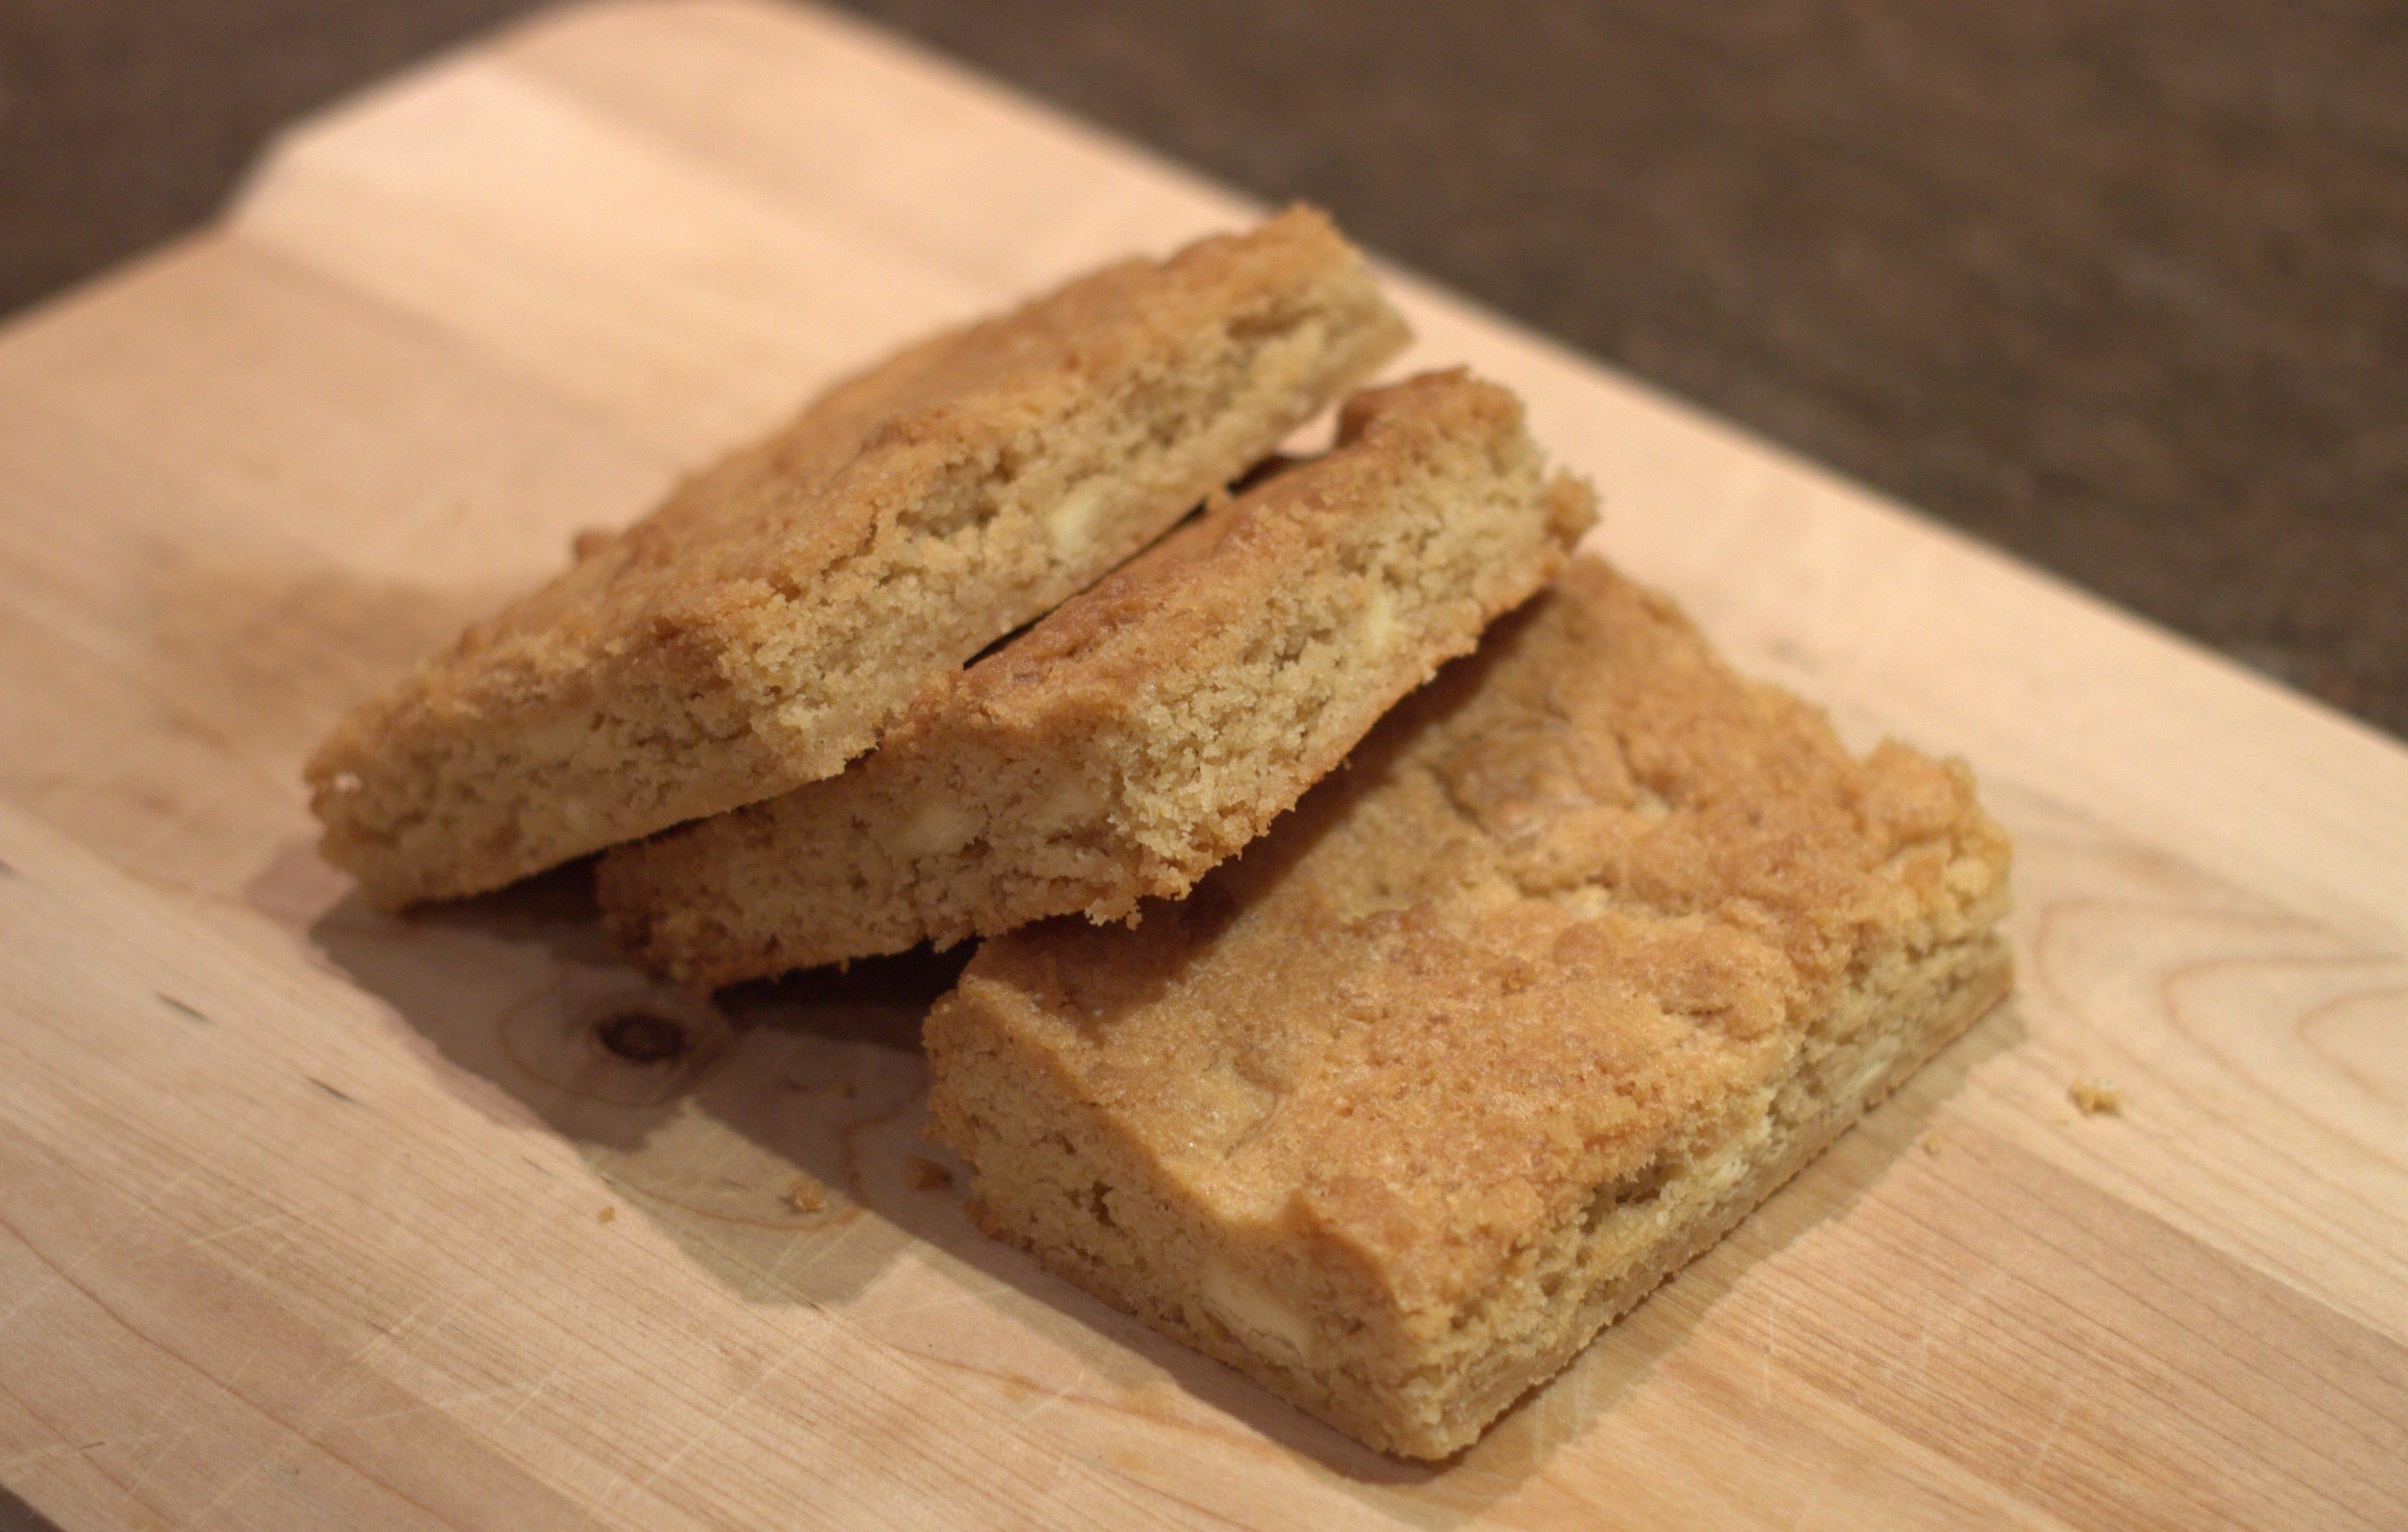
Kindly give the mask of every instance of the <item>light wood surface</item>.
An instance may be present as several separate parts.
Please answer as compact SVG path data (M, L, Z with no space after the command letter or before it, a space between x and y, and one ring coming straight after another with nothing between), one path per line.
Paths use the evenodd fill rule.
M1472 1451L1436 1469L1380 1459L1057 1282L974 1233L923 1143L914 972L696 1005L609 963L573 876L402 923L375 915L314 855L298 765L337 709L560 561L577 529L617 522L877 348L1134 248L1163 249L1254 208L891 41L817 13L733 3L575 8L398 80L289 135L219 225L0 331L0 1482L63 1526L781 1526L797 1525L2399 1526L2408 1522L2408 752L1405 278L1421 365L1469 361L1523 391L1543 439L1603 490L1611 555L1684 599L1741 663L1824 700L1859 743L1886 732L1970 757L2017 841L2019 995ZM2069 1085L2103 1077L2123 1090L2119 1115L2080 1115ZM639 1065L603 1045L668 1037L671 1023L683 1050Z

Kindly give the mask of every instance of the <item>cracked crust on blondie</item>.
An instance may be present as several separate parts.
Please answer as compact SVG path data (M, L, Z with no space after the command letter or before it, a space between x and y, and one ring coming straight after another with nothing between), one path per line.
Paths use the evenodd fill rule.
M1152 908L1133 931L1055 921L989 941L927 1022L932 1132L975 1167L975 1210L988 1232L1030 1248L1043 1264L1380 1450L1430 1459L1455 1453L1667 1275L1706 1247L2007 990L2007 838L1977 804L1969 771L1891 742L1852 758L1817 709L1730 672L1671 604L1586 558L1372 732L1345 768L1181 905Z

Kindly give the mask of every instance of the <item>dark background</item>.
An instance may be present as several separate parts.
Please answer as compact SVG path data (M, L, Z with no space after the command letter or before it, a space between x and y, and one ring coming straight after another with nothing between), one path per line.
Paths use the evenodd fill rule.
M1130 4L1088 0L856 0L848 7L1263 196L1319 201L1364 243L2399 734L2408 719L2408 6L2307 0L1670 1L1478 7L1456 0ZM208 215L267 132L287 117L531 5L504 0L0 0L0 310L13 309Z

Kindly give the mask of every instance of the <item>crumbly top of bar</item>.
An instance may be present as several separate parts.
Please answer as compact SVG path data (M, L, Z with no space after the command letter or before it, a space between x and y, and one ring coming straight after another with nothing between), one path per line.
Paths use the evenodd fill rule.
M777 623L800 618L836 570L953 508L927 503L928 489L969 460L1005 474L1016 437L1073 410L1100 377L1115 376L1201 326L1236 323L1274 331L1293 321L1296 302L1326 300L1333 284L1356 284L1377 308L1360 258L1318 210L1297 206L1252 231L1200 240L1164 261L1136 258L1101 269L1012 312L925 339L834 387L778 434L687 480L656 510L621 534L580 537L572 568L467 632L396 694L349 717L312 766L313 779L348 764L389 715L456 712L486 696L513 700L604 660L644 650L724 651L720 667L741 666L755 649L775 651Z
M983 1006L1072 1074L1081 1090L1243 1238L1347 1250L1410 1308L1444 1307L1484 1280L1505 1255L1600 1186L1627 1185L1726 1140L1746 1112L1761 1113L1810 1032L1863 1024L1835 1001L1868 964L1978 936L2003 910L2008 842L1975 802L1969 772L1892 742L1852 759L1817 709L1729 671L1670 603L1582 558L1553 589L1396 712L1283 824L1176 905L1151 906L1134 932L1054 922L989 942L953 1003Z

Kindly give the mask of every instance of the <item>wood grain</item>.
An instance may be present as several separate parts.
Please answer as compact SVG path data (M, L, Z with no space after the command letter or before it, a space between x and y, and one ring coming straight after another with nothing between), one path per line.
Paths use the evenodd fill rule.
M1609 552L1688 602L1740 662L1829 701L1845 732L1965 752L2017 838L2019 995L1469 1453L1434 1469L1380 1459L1057 1282L972 1230L920 1126L917 1016L950 970L924 960L691 1001L609 962L576 871L405 923L374 914L313 853L297 765L336 711L661 489L880 345L1102 260L1250 217L1245 204L851 24L810 12L722 2L578 8L400 80L294 134L219 226L0 333L0 1482L61 1525L738 1526L814 1522L1406 1525L2399 1525L2408 1499L2408 752L1401 275L1425 363L1470 360L1525 393L1543 437L1605 492ZM2120 1115L2078 1115L2068 1086L2104 1076L2123 1088Z

